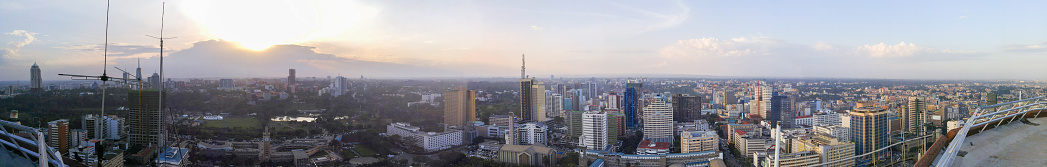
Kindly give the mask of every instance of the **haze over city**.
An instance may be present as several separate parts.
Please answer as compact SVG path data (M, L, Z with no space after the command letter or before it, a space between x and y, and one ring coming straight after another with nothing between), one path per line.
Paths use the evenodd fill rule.
M498 167L867 167L1042 166L1047 160L1047 72L1041 62L1047 62L1047 1L956 2L950 1L816 1L756 2L724 1L531 1L225 0L65 0L43 1L0 0L0 166L112 167L133 166L182 167L199 166Z
M528 54L531 76L652 75L703 75L710 76L929 79L1045 79L1047 74L1034 63L1047 60L1042 54L1047 53L1047 12L1042 1L973 2L926 1L850 2L823 1L758 3L707 1L529 1L525 2L427 1L203 1L168 1L165 36L178 38L166 41L168 76L172 78L210 77L280 77L284 72L275 67L299 69L299 76L371 76L377 78L429 77L513 77L521 54ZM105 3L90 1L1 1L0 6L1 33L0 81L29 80L25 70L36 61L42 68L45 80L60 80L58 73L101 73L105 20ZM110 66L133 69L140 58L146 73L157 71L158 41L144 35L158 35L160 30L160 1L113 1L109 25Z

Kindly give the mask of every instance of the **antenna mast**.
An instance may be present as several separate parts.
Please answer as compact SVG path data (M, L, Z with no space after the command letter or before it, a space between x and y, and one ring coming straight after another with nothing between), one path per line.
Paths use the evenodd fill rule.
M521 74L521 79L526 79L525 70L525 64L526 64L525 60L525 56L523 53L521 57L522 57Z
M160 41L160 51L159 55L160 59L159 88L158 102L159 100L158 115L158 121L157 151L156 155L160 155L162 149L164 149L164 143L163 141L164 137L163 133L164 133L163 123L162 123L164 119L163 108L164 101L163 101L165 85L163 69L163 58L164 60L163 51L163 39L173 39L178 37L174 37L164 38L163 36L165 9L165 1L162 5L161 26L160 32L160 36L158 37L147 35L146 36L161 40ZM156 159L155 163L160 159Z

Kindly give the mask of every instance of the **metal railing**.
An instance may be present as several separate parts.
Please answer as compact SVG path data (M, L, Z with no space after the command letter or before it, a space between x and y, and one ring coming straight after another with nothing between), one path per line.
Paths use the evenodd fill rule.
M66 167L59 152L53 148L48 146L44 140L43 131L38 129L25 126L12 122L0 120L0 149L6 149L13 152L20 152L22 156L28 159L36 158L36 163L41 167L53 166L62 167ZM13 132L27 133L30 139L25 138L17 135ZM32 150L36 147L36 151Z
M983 131L987 128L989 123L996 122L996 126L1002 125L1005 121L1009 123L1026 115L1031 111L1040 110L1047 104L1047 96L1041 96L1032 98L1025 99L998 104L985 106L977 108L967 120L963 122L964 124L956 134L940 157L935 166L940 167L944 167L951 166L960 150L964 141L972 127L983 126L977 132ZM1001 110L992 110L994 109L1003 109Z

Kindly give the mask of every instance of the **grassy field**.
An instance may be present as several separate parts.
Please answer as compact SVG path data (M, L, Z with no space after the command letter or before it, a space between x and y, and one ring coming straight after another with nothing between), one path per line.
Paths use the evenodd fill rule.
M228 117L221 120L215 120L207 121L203 126L206 128L238 128L236 127L243 128L257 128L261 126L260 121L255 118L228 118Z
M358 153L363 154L360 156L371 156L375 154L375 152L368 148L360 145L357 145L355 148Z

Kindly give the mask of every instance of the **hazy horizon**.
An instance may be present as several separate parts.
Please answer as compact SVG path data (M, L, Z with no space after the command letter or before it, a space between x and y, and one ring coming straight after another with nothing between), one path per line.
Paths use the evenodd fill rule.
M1047 80L1047 72L1036 63L1046 61L1047 45L1047 12L1039 8L1047 4L1040 1L979 2L838 2L834 1L753 3L708 1L654 1L650 2L608 1L447 2L359 1L213 1L186 0L166 2L164 37L178 37L165 41L165 78L237 78L286 77L288 68L297 69L298 76L338 76L376 78L470 78L495 77L518 78L522 53L527 55L527 74L538 79L551 76L680 75L764 78L826 78L956 80ZM69 80L58 73L101 75L106 7L105 1L54 1L42 2L0 1L0 18L8 22L0 28L0 81L29 80L29 67L36 62L41 66L44 80ZM110 3L108 75L123 76L115 67L133 71L140 58L144 76L157 71L159 42L146 35L160 35L161 1L114 1Z

